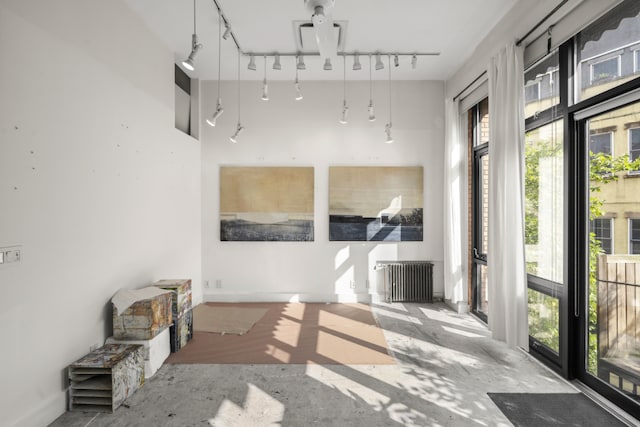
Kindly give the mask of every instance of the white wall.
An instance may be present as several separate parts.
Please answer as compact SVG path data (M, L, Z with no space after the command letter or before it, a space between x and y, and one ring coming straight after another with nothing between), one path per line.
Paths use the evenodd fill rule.
M173 55L159 44L119 1L60 0L55 2L16 0L3 0L0 4L0 135L0 246L21 245L22 262L0 266L0 318L3 345L0 354L0 425L46 425L66 410L66 366L89 351L91 345L103 342L110 330L108 301L119 288L137 288L162 278L188 277L194 279L196 303L200 298L200 143L174 129L173 102Z
M221 85L225 112L214 129L206 125L202 133L203 281L209 281L209 288L204 289L204 300L239 301L289 300L296 297L303 301L369 301L369 291L366 286L369 279L372 292L376 289L378 274L373 269L376 260L400 260L427 259L435 262L436 295L443 295L442 273L443 243L442 227L443 127L444 106L442 82L392 82L393 132L395 143L385 144L384 126L388 119L388 102L387 81L373 83L377 122L367 122L368 82L348 82L347 97L351 109L347 126L339 124L343 91L341 82L302 82L303 100L295 101L293 84L287 82L269 83L270 101L261 101L261 75L256 73L256 81L242 82L242 122L246 129L236 145L228 141L236 126L236 83L227 81ZM362 166L424 166L424 242L376 243L328 242L328 167L345 165ZM236 166L311 166L315 168L315 241L302 243L286 242L221 242L219 223L219 169L221 165ZM201 93L203 113L206 117L213 112L217 96L215 82L205 82ZM221 288L216 287L216 280L221 280ZM355 280L355 290L348 286Z

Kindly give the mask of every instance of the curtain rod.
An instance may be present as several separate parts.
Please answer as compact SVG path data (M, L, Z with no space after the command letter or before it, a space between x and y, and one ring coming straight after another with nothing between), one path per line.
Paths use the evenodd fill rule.
M517 39L516 45L521 45L523 41L537 29L542 25L554 14L565 4L570 0L562 0L557 6L542 19L531 29L522 37L518 41ZM453 99L454 101L460 97L463 93L484 76L487 74L487 71L485 70L477 77L456 95Z
M567 0L562 0L557 6L542 19L531 29L522 37L518 40L517 41L515 45L520 46L525 39L541 26L554 14L565 4L569 1Z
M487 74L487 71L485 70L470 83L457 94L453 99L454 102L457 98L458 98L468 89L483 77Z

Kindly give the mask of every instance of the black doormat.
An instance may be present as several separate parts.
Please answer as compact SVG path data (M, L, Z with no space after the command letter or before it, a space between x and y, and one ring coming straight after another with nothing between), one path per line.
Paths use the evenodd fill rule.
M588 426L599 427L608 426L606 427L626 426L622 422L581 393L538 394L534 393L486 393L515 427L564 426L570 426L583 427Z

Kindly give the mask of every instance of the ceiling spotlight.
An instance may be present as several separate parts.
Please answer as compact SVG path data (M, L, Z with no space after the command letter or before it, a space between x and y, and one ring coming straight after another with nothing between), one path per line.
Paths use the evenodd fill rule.
M303 98L301 91L300 85L297 74L296 72L296 77L294 82L294 86L296 93L295 101L296 100L302 100Z
M390 56L388 55L389 72L388 73L388 81L389 103L389 122L385 125L386 139L387 144L393 143L394 141L391 135L392 119L392 114L391 91L391 75Z
M216 109L214 113L211 118L206 121L210 126L215 127L216 125L216 120L223 114L224 110L222 104L221 93L220 89L221 67L221 30L222 20L221 15L219 15L218 30L218 55L217 94L218 97L217 102Z
M368 119L370 122L374 122L376 119L374 111L373 101L371 99L368 108Z
M303 55L299 55L298 57L297 55L297 64L296 69L299 70L305 70L306 68L306 66L304 62Z
M264 56L264 71L263 86L263 90L261 99L265 101L269 101L268 92L268 86L266 76L266 56Z
M198 40L196 32L196 4L195 0L194 0L194 4L193 8L194 14L194 31L192 35L192 48L190 53L187 59L182 62L182 64L187 70L192 71L194 70L194 60L199 50L203 47L202 44L198 43Z
M255 58L253 54L252 55L251 53L250 58L247 68L250 70L255 71L256 69Z
M376 54L376 63L375 68L376 70L380 70L384 68L384 65L381 59L380 54Z
M362 69L359 59L359 55L357 54L354 55L353 71L357 71Z
M332 65L330 59L331 58L326 58L323 69L326 71L331 71L332 69Z
M222 104L222 99L218 97L216 109L214 113L211 118L206 120L206 121L210 126L215 127L216 125L216 120L223 114L224 110Z
M374 109L372 95L372 69L371 67L372 63L371 59L371 55L369 55L369 82L370 102L368 108L368 120L371 122L375 121L376 119L374 112Z
M235 132L230 138L230 142L236 143L238 135L244 130L241 124L240 111L241 113L241 99L240 70L240 61L241 53L238 48L237 57L237 127Z
M399 58L397 54L394 57L394 66L397 67L399 66Z
M349 108L347 105L346 100L344 100L343 103L342 115L340 120L339 121L340 124L347 124L347 118L349 110Z
M385 142L389 144L394 142L394 141L391 135L391 129L392 125L391 123L387 123L385 126L386 140Z
M341 120L340 118L339 123L343 124L347 124L347 117L349 109L347 105L346 96L346 58L347 57L343 56L343 106Z
M271 67L275 70L281 70L280 56L279 54L275 54L274 59L273 67Z
M231 25L225 22L225 31L222 37L226 41L231 33Z
M195 57L200 49L202 48L202 44L198 44L196 35L195 34L193 35L195 42L193 43L195 43L190 54L187 59L182 62L182 64L187 70L192 71L195 69L194 65L194 61Z
M411 62L412 69L416 69L417 63L417 56L415 53L412 57Z
M237 138L239 135L244 129L244 127L238 121L237 126L235 133L229 138L231 142L236 143L237 143Z

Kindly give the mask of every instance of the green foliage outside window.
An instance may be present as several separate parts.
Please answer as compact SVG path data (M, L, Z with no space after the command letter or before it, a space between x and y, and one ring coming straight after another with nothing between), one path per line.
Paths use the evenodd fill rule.
M640 170L640 158L632 162L627 154L614 158L609 154L590 152L590 166L589 170L590 190L589 219L593 220L604 215L603 206L605 201L596 196L601 190L601 186L618 180L620 172L624 172ZM588 335L588 362L587 371L597 376L597 363L598 359L597 346L597 290L597 271L598 259L604 252L601 244L593 232L589 232L589 288Z
M539 169L540 159L562 156L562 145L542 140L532 144L526 144L525 149L525 244L534 245L538 243L538 201L540 173ZM613 159L612 155L601 153L590 153L590 165L589 169L590 187L590 197L589 212L590 220L603 216L603 206L605 202L596 196L601 191L601 186L618 180L618 174L623 172L640 170L640 157L631 163L627 154ZM550 298L536 299L529 290L529 316L533 318L530 324L530 335L536 338L554 350L558 351L559 335L558 324L554 316L559 310L557 298ZM597 376L597 268L598 258L603 252L601 244L595 237L595 233L589 232L589 279L588 362L587 371ZM528 273L535 271L535 263L527 263ZM541 309L548 313L554 313L552 317L541 316Z

